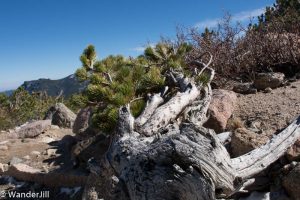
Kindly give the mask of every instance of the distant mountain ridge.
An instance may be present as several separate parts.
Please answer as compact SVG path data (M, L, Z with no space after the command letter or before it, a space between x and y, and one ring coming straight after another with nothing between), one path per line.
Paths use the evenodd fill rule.
M14 90L8 90L0 92L1 94L5 94L5 95L9 96L13 94Z
M31 93L34 92L42 91L46 91L49 96L56 96L63 92L63 96L67 97L73 94L81 92L87 87L87 82L79 82L79 81L74 74L73 74L64 78L56 80L46 79L42 78L37 80L27 81L26 81L20 86L22 87L26 90Z

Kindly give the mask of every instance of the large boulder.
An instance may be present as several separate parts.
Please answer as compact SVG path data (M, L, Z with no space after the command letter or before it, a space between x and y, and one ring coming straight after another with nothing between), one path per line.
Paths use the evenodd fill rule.
M255 88L260 89L258 90L263 90L267 88L271 88L273 89L278 87L283 84L284 79L285 75L282 73L258 73L255 78L254 83Z
M287 192L290 197L295 200L300 200L300 165L298 164L295 168L290 171L283 179L283 183L282 181L283 186Z
M255 149L260 146L265 144L270 139L266 136L261 134L258 134L245 128L239 128L234 131L234 132L231 139L231 150L234 157L238 157L239 156L247 153Z
M13 138L33 138L45 132L51 128L51 120L39 120L29 123L27 123L19 127L18 127L13 131L9 133L9 137L10 136Z
M213 90L213 94L211 102L208 110L209 116L210 116L208 120L204 125L205 127L213 129L218 133L219 133L224 131L226 127L228 119L230 118L234 110L235 106L237 102L237 97L235 93L231 91L219 89L215 89L217 90Z
M62 103L57 103L56 105L51 107L48 111L45 117L45 118L50 119L52 120L52 124L55 125L56 125L62 128L72 128L75 120L76 118L76 114L75 114L68 108Z
M81 109L79 113L78 113L73 126L73 132L77 134L81 134L86 132L89 128L90 123L92 114L92 108L90 107L85 108Z
M238 83L234 85L233 90L234 92L242 94L253 94L257 93L257 89L253 87L253 83L249 83L251 82L247 83Z

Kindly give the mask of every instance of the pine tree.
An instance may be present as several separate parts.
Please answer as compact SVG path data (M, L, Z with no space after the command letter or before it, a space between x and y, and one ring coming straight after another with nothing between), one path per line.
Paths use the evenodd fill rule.
M115 56L109 56L102 60L96 60L97 55L94 47L90 45L85 49L80 57L82 65L76 72L77 77L82 81L89 81L89 85L84 93L91 105L95 105L93 119L93 125L103 131L109 133L114 129L117 118L117 112L120 106L130 103L133 115L137 116L143 109L148 92L149 93L159 92L165 84L165 79L163 75L169 68L178 68L184 65L184 55L192 48L188 45L184 44L177 46L165 43L160 43L153 47L147 47L144 54L136 58L125 58L119 55Z

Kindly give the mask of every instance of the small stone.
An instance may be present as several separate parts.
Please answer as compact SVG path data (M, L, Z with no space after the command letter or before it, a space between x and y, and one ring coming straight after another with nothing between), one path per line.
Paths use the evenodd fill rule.
M28 160L30 160L31 159L29 155L27 155L23 157L23 159Z
M48 173L49 171L48 167L44 165L43 167L42 165L42 170L43 172Z
M32 151L31 153L32 155L36 155L37 156L41 154L39 151Z
M57 149L47 149L46 151L46 155L51 156L52 156L56 155Z
M272 91L273 90L269 87L268 87L263 91L266 93L271 93Z
M297 86L293 85L292 84L291 88L297 88Z
M42 138L41 138L40 142L46 143L50 143L56 140L52 139L54 138L48 137L44 137Z
M8 147L5 145L1 145L0 148L0 150L4 151L8 150Z
M6 164L0 163L0 173L2 173L8 170L8 164Z
M276 88L283 84L284 78L285 77L283 73L257 73L254 82L255 89L256 88L259 90L264 90L264 89L269 87L274 89L275 88Z
M59 126L55 125L51 125L50 129L55 130L59 130L61 128Z
M9 164L12 165L18 164L23 162L23 160L17 157L13 157L10 161Z
M0 145L3 145L9 142L6 140L1 142L0 141Z

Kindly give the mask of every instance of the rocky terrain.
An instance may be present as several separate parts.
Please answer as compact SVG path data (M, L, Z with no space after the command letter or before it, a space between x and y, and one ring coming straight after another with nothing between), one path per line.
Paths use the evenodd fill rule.
M8 132L2 131L0 135L0 189L8 191L41 191L46 190L50 191L50 199L81 199L82 194L89 174L92 170L89 166L89 162L94 162L93 158L99 161L108 148L111 139L101 135L91 136L92 130L87 129L91 112L89 108L83 109L77 116L62 104L57 104L49 109L44 120L27 123ZM213 129L218 133L221 140L233 157L244 154L266 143L270 138L289 125L300 113L300 80L294 80L280 86L261 90L244 94L223 90L214 90L209 110L210 118L205 126ZM299 199L300 177L300 167L297 163L300 159L300 139L295 145L288 149L287 154L272 165L263 173L258 176L259 183L255 185L256 189L251 188L252 194L240 192L239 199Z

